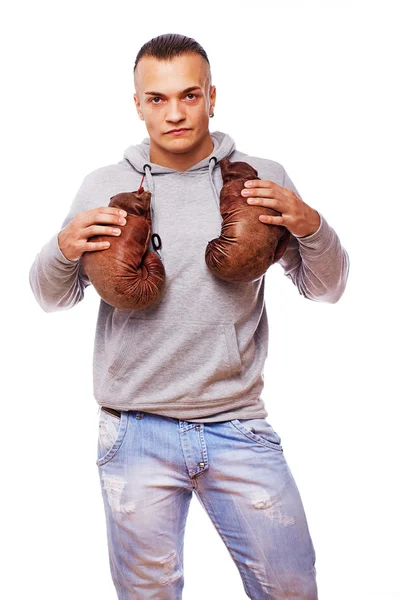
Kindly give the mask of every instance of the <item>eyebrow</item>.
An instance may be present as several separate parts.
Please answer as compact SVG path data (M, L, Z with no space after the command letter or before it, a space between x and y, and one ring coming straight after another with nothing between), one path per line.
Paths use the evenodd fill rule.
M194 86L187 88L180 93L183 94L191 92L189 91L196 90L201 90L201 87L199 86ZM165 94L159 92L153 91L147 91L149 92L145 92L145 95L163 96L164 98Z

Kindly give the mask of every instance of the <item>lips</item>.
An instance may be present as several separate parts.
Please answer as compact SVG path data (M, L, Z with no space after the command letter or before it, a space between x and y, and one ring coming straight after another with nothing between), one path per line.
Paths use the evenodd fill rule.
M167 133L171 133L180 132L189 131L189 129L187 128L182 128L180 129L176 129L168 131Z

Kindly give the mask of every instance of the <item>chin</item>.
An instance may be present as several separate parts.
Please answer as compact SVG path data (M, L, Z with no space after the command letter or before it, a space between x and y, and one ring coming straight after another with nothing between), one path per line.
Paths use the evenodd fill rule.
M168 148L186 148L191 147L195 144L197 140L192 138L192 137L187 136L183 137L177 137L171 136L166 145L165 143L165 139L163 146L167 147Z
M180 154L178 153L185 153L189 151L194 146L191 144L187 144L183 145L172 145L165 149L169 152L172 153Z

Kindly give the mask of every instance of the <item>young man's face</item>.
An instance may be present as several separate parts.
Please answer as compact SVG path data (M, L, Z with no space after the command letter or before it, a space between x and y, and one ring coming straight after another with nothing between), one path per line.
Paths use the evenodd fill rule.
M216 91L214 86L210 87L207 64L201 55L193 53L175 57L171 60L158 60L152 57L144 57L138 61L135 73L135 90L134 99L139 117L144 120L150 139L150 144L153 156L173 159L175 154L176 160L184 160L184 154L198 156L204 151L206 156L212 152L213 144L208 130L209 116L214 111ZM172 130L182 128L187 130L179 134L168 133ZM198 89L186 91L194 86Z

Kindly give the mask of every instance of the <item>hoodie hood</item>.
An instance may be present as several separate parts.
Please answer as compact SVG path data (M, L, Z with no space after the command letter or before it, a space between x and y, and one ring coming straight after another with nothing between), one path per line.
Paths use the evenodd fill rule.
M152 195L152 213L154 217L154 209L156 205L153 176L157 174L165 174L169 173L183 176L187 173L208 170L210 182L216 203L219 208L220 203L219 196L214 183L212 173L217 163L222 159L232 154L235 150L235 142L228 134L218 131L210 133L214 146L213 150L210 155L188 169L182 172L150 162L150 138L145 138L139 145L132 145L127 148L124 153L124 157L138 173L144 174L148 188Z
M124 153L124 157L138 172L143 174L145 172L144 168L146 164L150 166L152 174L165 173L185 173L208 168L210 162L214 157L217 162L222 159L229 156L235 149L235 142L229 135L218 131L210 133L214 144L214 148L211 154L185 171L181 172L174 169L156 164L150 161L150 139L146 138L139 144L129 146Z

